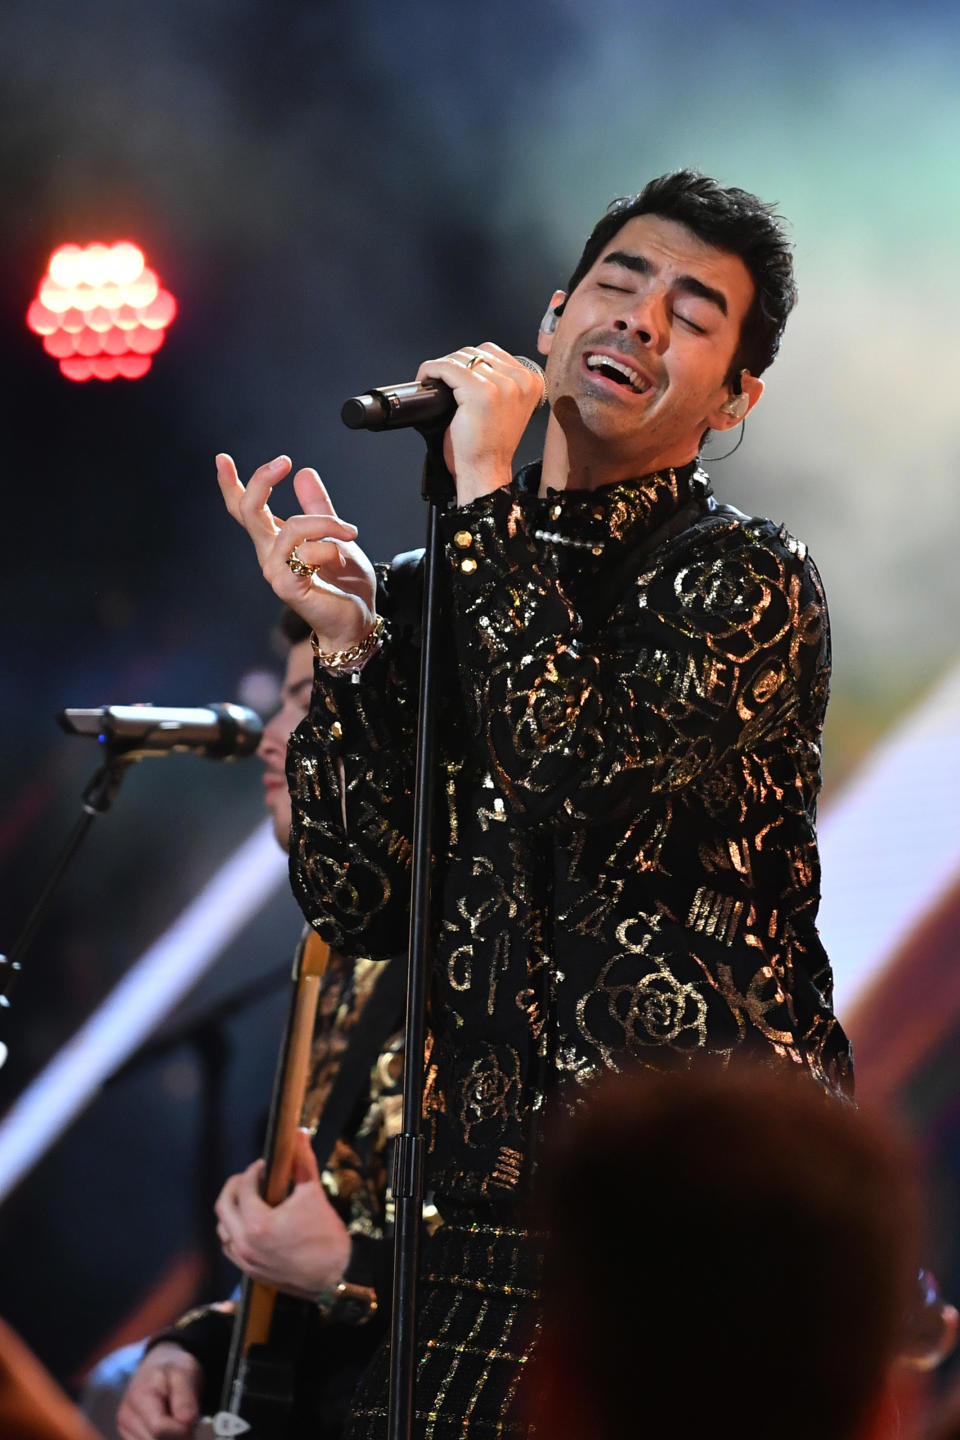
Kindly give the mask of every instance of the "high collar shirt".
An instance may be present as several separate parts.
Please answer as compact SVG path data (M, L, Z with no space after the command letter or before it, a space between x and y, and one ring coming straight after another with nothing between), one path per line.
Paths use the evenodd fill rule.
M708 1052L723 1061L741 1052L804 1067L830 1089L850 1087L850 1047L831 1009L831 972L815 926L820 878L814 823L831 650L820 578L803 545L774 524L716 504L703 470L694 465L588 491L539 494L539 467L522 472L511 485L440 515L445 573L441 665L439 814L435 845L435 935L425 1100L429 1177L439 1204L509 1213L531 1176L545 1110L576 1103L582 1087L607 1069L687 1064ZM317 670L310 712L290 742L288 766L294 809L290 873L306 918L333 947L348 954L387 958L406 944L419 649L416 560L409 557L379 570L378 609L388 622L385 644L356 677Z

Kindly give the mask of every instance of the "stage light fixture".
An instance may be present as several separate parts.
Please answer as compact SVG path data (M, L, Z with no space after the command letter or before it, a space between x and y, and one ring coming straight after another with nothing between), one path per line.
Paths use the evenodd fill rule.
M162 286L155 271L148 267L142 249L126 239L109 245L97 242L82 246L72 243L61 245L53 253L26 315L28 327L42 338L45 351L58 360L61 372L70 380L140 378L147 373L177 311L176 299Z

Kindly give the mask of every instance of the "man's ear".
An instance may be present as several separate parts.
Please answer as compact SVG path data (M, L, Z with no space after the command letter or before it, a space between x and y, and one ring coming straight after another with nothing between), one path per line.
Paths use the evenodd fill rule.
M710 429L717 430L730 429L740 423L759 400L764 390L764 384L762 380L754 376L745 368L740 371L739 384L731 389L729 395L706 418L706 422Z
M555 290L549 305L541 321L538 338L538 349L540 354L547 355L551 348L553 341L553 336L559 316L558 312L565 302L567 297L565 292L561 290Z

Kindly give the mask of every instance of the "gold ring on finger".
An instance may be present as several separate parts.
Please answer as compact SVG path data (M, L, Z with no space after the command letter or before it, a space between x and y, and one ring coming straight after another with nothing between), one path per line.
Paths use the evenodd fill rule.
M467 370L473 370L476 366L487 363L486 358L482 355L476 355L471 357L466 366Z
M312 577L317 571L318 567L306 563L301 560L298 554L298 546L295 545L286 560L287 565L293 574L298 577Z

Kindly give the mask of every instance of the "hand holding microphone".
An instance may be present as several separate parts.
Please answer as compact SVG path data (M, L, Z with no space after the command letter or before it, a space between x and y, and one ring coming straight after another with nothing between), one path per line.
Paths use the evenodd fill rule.
M441 380L419 380L378 387L346 400L341 409L341 419L348 428L376 431L445 423L452 419L457 407L453 390ZM516 363L526 368L542 382L542 393L536 407L541 408L546 402L545 376L541 367L529 358L517 355L512 357ZM466 368L470 369L483 362L478 353L471 366L468 360Z
M510 483L514 454L533 411L546 401L546 380L540 367L525 357L516 357L489 341L475 347L465 346L447 356L421 364L415 381L405 385L385 387L347 401L340 414L351 428L389 429L412 425L445 427L444 460L455 481L459 505Z

